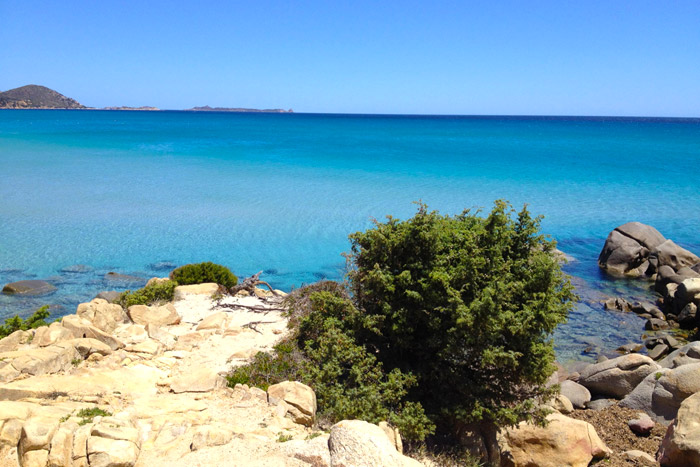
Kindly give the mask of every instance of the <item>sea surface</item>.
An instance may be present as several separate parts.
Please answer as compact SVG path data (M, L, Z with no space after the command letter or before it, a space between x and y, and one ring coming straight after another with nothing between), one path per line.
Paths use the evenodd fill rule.
M103 291L140 287L148 277L167 275L173 266L208 260L228 265L240 278L264 270L263 278L284 291L325 278L343 278L349 233L368 228L388 214L405 219L416 211L415 201L421 200L433 209L452 214L471 208L488 212L496 199L508 199L517 210L527 203L531 212L545 216L541 226L573 260L564 268L573 277L582 300L554 336L559 360L585 359L624 343L640 340L644 322L635 315L605 311L598 301L607 294L654 300L647 283L611 280L599 271L596 261L608 232L618 225L634 220L650 224L684 247L700 252L700 119L412 116L98 111L44 111L0 110L0 284L30 278L47 279L59 288L54 294L33 299L0 295L0 319L16 314L26 316L42 304L52 304L55 316L74 312L76 305ZM118 272L138 279L115 281L104 278L107 272Z

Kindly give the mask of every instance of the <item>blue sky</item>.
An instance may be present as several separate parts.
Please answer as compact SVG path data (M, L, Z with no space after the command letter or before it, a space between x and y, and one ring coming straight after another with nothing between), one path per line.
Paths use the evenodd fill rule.
M375 1L182 1L62 1L0 0L0 91L31 83L46 85L89 106L151 105L167 109L181 109L197 105L289 108L304 112L564 115L700 116L700 1Z

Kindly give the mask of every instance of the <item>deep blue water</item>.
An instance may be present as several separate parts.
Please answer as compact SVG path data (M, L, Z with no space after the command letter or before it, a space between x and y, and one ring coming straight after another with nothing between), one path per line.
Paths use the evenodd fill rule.
M210 260L230 266L240 277L265 269L264 279L285 290L323 278L341 278L348 234L371 226L371 219L391 214L405 219L415 211L414 201L420 200L446 214L480 206L487 212L495 199L506 198L518 209L526 202L533 213L544 215L543 230L558 240L560 248L577 260L565 267L576 279L583 301L555 336L560 358L578 358L589 344L610 348L640 337L643 323L633 315L605 312L596 302L601 294L650 295L644 287L635 288L627 281L610 281L599 272L595 261L610 229L632 219L654 225L669 239L700 252L700 120L512 117L466 117L72 111L0 111L0 284L27 278L51 279L59 288L55 294L31 300L0 295L0 318L18 313L24 316L43 303L55 304L57 314L73 312L77 303L91 299L99 290L133 288L139 283L110 283L102 277L110 270L146 278L168 273L166 262L176 264ZM89 266L89 272L61 272L76 263Z

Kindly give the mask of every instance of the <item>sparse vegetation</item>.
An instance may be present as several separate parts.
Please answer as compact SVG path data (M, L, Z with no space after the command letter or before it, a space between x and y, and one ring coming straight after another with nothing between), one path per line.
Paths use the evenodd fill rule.
M30 329L35 329L39 327L49 325L45 320L50 316L49 306L45 305L36 310L32 315L25 319L20 318L17 314L11 318L5 320L4 325L0 326L0 338L6 337L16 331L21 330L26 331Z
M190 264L179 267L170 273L170 278L181 285L197 284L213 282L223 286L227 289L234 286L238 283L238 279L227 267L210 262Z
M126 309L133 305L151 305L163 302L168 302L172 300L174 296L174 289L178 284L171 280L156 283L134 291L128 290L122 293L117 303Z
M112 415L111 413L97 407L94 407L89 409L85 408L77 412L77 417L81 418L79 425L85 425L93 422L94 418L98 416L107 417Z
M79 358L76 358L71 360L71 364L76 367L80 365L83 361L83 360Z

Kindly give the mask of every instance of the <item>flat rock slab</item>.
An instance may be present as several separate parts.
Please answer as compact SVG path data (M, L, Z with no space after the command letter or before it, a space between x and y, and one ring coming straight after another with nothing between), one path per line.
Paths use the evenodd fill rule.
M225 386L225 381L222 377L212 370L207 368L201 368L197 370L183 374L173 379L171 386L171 390L176 393L191 392L208 392L220 387Z
M39 280L25 280L11 283L4 286L1 293L13 295L44 295L52 293L57 290L55 286L45 281Z

